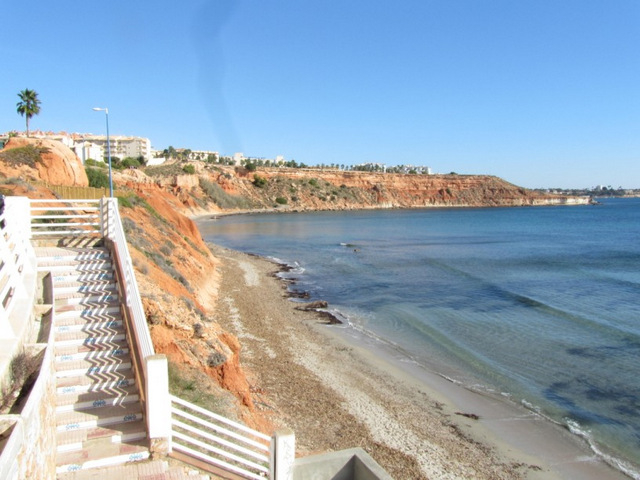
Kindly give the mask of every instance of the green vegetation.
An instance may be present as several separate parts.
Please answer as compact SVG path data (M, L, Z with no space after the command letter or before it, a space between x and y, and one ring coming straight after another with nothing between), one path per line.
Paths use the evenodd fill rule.
M254 178L253 183L256 187L261 188L267 187L268 181L266 178L262 177L257 174L254 174Z
M211 411L228 415L224 408L224 402L222 398L214 392L202 388L203 385L210 385L210 381L207 376L206 373L195 368L191 369L182 365L170 361L168 362L169 384L169 389L172 394L180 397L189 402L193 403Z
M118 170L122 170L128 168L137 168L145 166L146 162L143 156L137 157L127 157L122 160L117 159L114 163L114 158L118 157L112 157L112 167Z
M29 89L25 89L18 94L20 100L17 104L17 112L26 118L26 129L27 137L29 137L29 124L32 117L40 113L40 101L37 92Z
M191 164L187 164L182 167L183 172L187 173L188 174L195 174L195 166Z
M282 205L286 205L288 202L287 198L283 197L277 197L275 200L277 204Z
M154 218L159 221L164 225L167 226L168 224L167 220L163 217L143 198L133 193L125 195L117 195L119 206L126 208L133 208L137 206L141 206Z
M45 148L39 148L32 145L24 145L26 146L0 151L0 159L12 165L17 165L22 164L27 165L32 168L35 168L36 163L41 160L41 155L48 152L49 150Z
M231 195L224 191L220 185L214 182L209 181L204 178L200 177L199 180L200 187L210 200L220 207L226 209L238 209L249 208L250 206L249 202L244 197Z
M86 167L95 167L103 169L107 169L108 167L107 163L103 162L104 161L99 161L92 159L87 159L84 164L86 169Z
M100 188L109 188L109 177L107 173L102 169L91 167L85 169L89 182L89 187Z
M178 175L183 173L182 166L177 163L172 163L164 165L166 164L154 166L146 167L144 171L147 175L154 177L163 176Z
M9 366L8 381L4 382L0 391L0 414L18 414L23 405L23 401L30 392L37 378L42 360L42 354L28 354L23 350L14 356L11 360Z

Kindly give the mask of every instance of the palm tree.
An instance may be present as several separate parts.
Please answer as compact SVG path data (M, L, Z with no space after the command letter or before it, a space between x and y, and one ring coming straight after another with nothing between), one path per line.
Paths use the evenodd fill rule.
M32 116L39 114L40 110L40 101L37 92L29 89L25 89L18 94L21 101L17 103L17 112L21 115L26 117L26 125L27 137L29 137L29 121Z

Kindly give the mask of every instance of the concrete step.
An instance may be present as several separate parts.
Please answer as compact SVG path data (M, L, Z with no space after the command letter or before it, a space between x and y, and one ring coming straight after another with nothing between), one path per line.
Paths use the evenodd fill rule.
M69 281L67 282L61 281L55 284L55 290L56 298L64 298L68 296L84 294L99 294L105 292L117 292L116 283L111 279L104 279L106 280L84 281Z
M88 410L63 412L56 415L57 431L61 432L75 430L86 429L142 420L143 417L140 404L137 402L121 405L100 407Z
M59 319L73 317L80 317L88 319L97 318L103 318L106 316L112 317L115 315L120 313L120 306L118 302L112 301L107 303L92 305L65 305L56 308L56 319Z
M56 350L57 355L55 358L55 362L60 363L89 359L99 360L104 358L119 357L130 354L126 342L122 342L121 346L117 346L115 349L113 345L104 346L107 348L101 349L89 349L90 346L86 346L76 347L75 350L71 347L67 349L62 349ZM80 350L81 347L85 350Z
M111 291L83 292L77 292L61 294L57 289L55 293L55 306L60 307L67 305L98 305L118 302L118 295L115 289Z
M133 480L210 480L209 476L198 472L185 466L176 466L170 467L168 462L163 460L148 460L128 464L109 467L105 467L75 472L61 473L57 476L58 480L99 480L110 479Z
M111 321L121 321L122 317L119 311L117 314L109 313L105 315L90 316L86 317L78 316L68 316L60 318L56 316L55 323L55 328L79 325L86 325L88 328L97 323ZM58 331L70 331L64 328Z
M109 250L105 247L99 246L73 247L65 247L45 246L43 247L35 247L34 249L38 258L56 259L63 258L69 258L79 260L95 258L96 256L109 258L110 256Z
M112 338L116 335L109 335L102 338L103 342L85 342L81 341L73 344L54 345L54 354L61 356L79 354L85 354L88 356L96 355L96 356L108 354L108 351L126 348L128 349L128 344L124 335L117 335L123 337L119 339ZM62 362L64 359L60 359Z
M120 465L131 462L142 461L149 458L149 452L146 439L123 443L91 442L80 450L59 453L56 457L57 461L56 473L74 472L96 468Z
M63 319L56 319L56 326L53 331L57 334L72 332L93 331L110 331L114 329L121 331L125 328L122 320L115 317L112 319L109 318L105 319L100 317L87 319L79 317L68 317Z
M120 357L105 357L101 359L85 359L60 363L55 365L56 370L55 375L56 379L84 376L94 376L98 378L107 374L114 372L122 371L131 369L131 358L128 354Z
M109 260L78 261L48 262L38 258L38 265L37 270L41 272L50 272L55 276L60 276L70 274L80 274L109 272L113 271L113 263Z
M108 345L118 342L125 339L125 331L123 327L115 326L104 328L92 328L88 325L84 330L78 331L71 331L55 333L56 351L58 347L64 347L74 345L78 346L83 345L101 344Z
M130 385L123 387L119 387L101 390L85 392L78 392L58 395L56 399L56 412L73 411L85 410L108 406L121 405L132 402L139 401L138 388L134 385Z
M89 376L85 375L74 377L66 377L58 378L56 382L56 393L59 395L77 393L84 393L104 390L121 388L136 385L135 377L132 369L127 370L117 371L104 374L94 375Z
M81 450L86 442L98 439L106 439L107 442L114 443L121 443L141 440L147 438L146 427L144 421L136 421L91 428L57 432L57 453Z
M112 271L101 271L93 273L73 273L69 272L64 274L60 273L52 275L52 281L55 287L59 285L67 286L69 284L82 284L109 281L113 281L115 277Z

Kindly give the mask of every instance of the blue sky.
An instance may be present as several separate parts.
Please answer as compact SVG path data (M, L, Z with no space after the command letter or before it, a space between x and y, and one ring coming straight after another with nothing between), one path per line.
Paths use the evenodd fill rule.
M280 155L309 164L352 164L372 162L431 166L436 173L489 173L526 187L589 187L601 184L640 189L640 1L634 0L432 0L365 1L221 0L66 2L36 1L3 4L3 27L0 31L0 132L24 128L24 119L16 113L17 92L27 87L38 91L43 111L31 120L32 129L104 134L104 114L90 110L95 106L109 108L110 133L149 137L155 148L184 147L270 158Z

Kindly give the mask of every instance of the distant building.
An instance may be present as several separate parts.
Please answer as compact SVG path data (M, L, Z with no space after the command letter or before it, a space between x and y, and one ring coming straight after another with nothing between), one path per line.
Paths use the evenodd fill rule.
M235 152L233 156L233 161L235 165L241 165L243 160L244 160L244 156L242 152Z
M88 141L82 141L80 142L75 142L73 149L76 154L83 164L89 159L92 159L98 161L104 161L103 147Z
M90 158L99 161L103 161L107 156L108 151L106 135L99 135L61 132L57 133L53 132L45 132L38 130L30 132L30 136L34 138L45 138L59 141L74 151L83 162ZM128 157L136 158L142 156L147 162L152 159L152 152L150 139L141 137L110 135L109 140L112 157L118 157L122 159ZM25 135L21 132L11 132L23 137ZM0 137L9 136L8 133Z
M210 159L216 161L220 158L219 152L215 151L192 150L189 155L189 160L207 161Z
M152 158L151 147L151 143L148 138L125 136L109 136L110 153L113 158L115 156L121 159L128 157L138 158L136 157L143 157L147 162ZM88 141L102 148L104 153L102 158L106 157L108 152L107 145L107 140L106 136L98 136L85 133L82 137L84 141Z
M431 175L432 171L430 167L421 166L405 165L402 168L402 172L405 173L416 172L414 173L422 174Z

